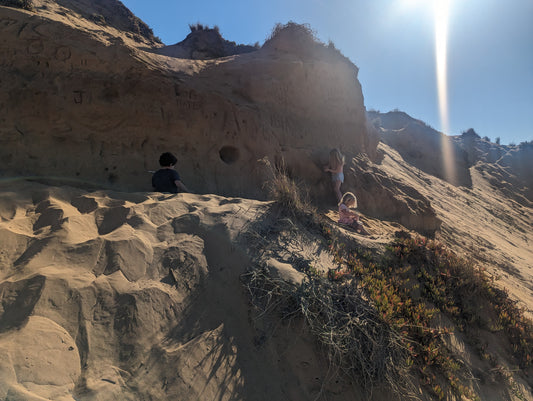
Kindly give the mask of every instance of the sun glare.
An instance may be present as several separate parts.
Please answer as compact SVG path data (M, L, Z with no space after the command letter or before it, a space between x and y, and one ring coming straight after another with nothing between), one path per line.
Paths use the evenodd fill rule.
M448 96L447 77L447 54L448 26L451 0L435 0L434 8L435 28L435 46L436 68L437 88L441 126L441 131L445 134L449 134ZM453 151L450 140L447 136L442 136L442 145L444 168L447 179L451 182L455 182L454 160Z
M450 0L435 0L435 46L436 66L437 84L439 103L439 108L443 133L447 133L448 129L448 110L447 87L447 49L448 27L449 8Z

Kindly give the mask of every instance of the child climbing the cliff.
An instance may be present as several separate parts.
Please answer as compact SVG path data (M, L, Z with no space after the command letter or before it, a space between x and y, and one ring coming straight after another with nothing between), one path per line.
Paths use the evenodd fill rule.
M354 194L350 192L346 192L342 197L338 205L339 207L339 218L338 222L349 226L355 229L359 233L365 235L369 234L364 227L357 214L349 209L357 207L357 200Z
M186 192L190 192L188 188L183 184L177 171L174 169L178 159L170 152L166 152L160 155L159 162L161 168L152 175L152 186L154 191L171 193Z
M341 201L342 195L340 189L341 185L344 181L343 166L344 168L345 160L344 155L342 155L338 149L331 149L329 156L329 163L324 169L325 172L330 172L331 176L333 189L337 198L337 201Z

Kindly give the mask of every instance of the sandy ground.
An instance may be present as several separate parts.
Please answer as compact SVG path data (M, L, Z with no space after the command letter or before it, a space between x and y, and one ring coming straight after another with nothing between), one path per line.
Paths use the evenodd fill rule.
M358 400L357 390L333 374L302 327L255 319L239 277L250 267L264 266L286 281L298 282L302 277L300 266L313 266L325 270L334 266L331 256L313 232L303 230L289 218L279 219L266 202L212 195L136 193L84 190L66 186L53 186L16 179L0 183L0 294L2 308L0 316L0 398L12 400L38 400L185 399L229 399ZM493 228L493 223L480 224L486 216L484 209L497 195L474 188L476 203L457 189L456 202L434 203L444 221L441 239L463 251L483 240L484 251L475 252L477 260L494 260L489 265L513 295L530 308L530 273L530 231L517 229L528 224L521 208L512 214L515 236ZM397 223L361 216L372 235L363 236L338 227L362 247L379 249L393 238L396 231L405 229ZM390 150L382 166L398 174L398 161ZM473 208L466 213L446 205L469 201ZM426 188L449 193L451 188L434 180ZM331 210L326 213L333 224L337 213ZM512 245L511 241L524 246L517 253ZM511 268L502 271L498 266L506 261ZM426 194L437 199L434 191ZM478 229L470 229L476 220Z
M302 328L280 326L276 331L253 323L249 301L239 276L249 268L261 264L285 277L287 273L300 277L293 267L295 258L326 267L332 258L311 238L284 240L264 246L266 224L275 217L265 215L270 203L212 195L92 192L64 186L57 187L19 180L10 180L0 183L0 296L2 300L0 318L0 398L12 400L49 400L174 399L279 399L308 400L325 393L333 400L357 399L348 384L330 383L324 362Z

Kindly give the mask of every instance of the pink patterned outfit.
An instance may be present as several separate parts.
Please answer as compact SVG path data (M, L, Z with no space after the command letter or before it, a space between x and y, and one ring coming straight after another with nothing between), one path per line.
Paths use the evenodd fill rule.
M339 218L338 222L344 224L351 225L355 222L357 221L357 215L348 208L345 204L341 204L339 207Z

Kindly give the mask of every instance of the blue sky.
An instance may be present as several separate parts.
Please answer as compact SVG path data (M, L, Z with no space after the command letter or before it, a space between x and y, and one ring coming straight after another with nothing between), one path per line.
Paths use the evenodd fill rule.
M276 23L296 22L309 24L319 39L325 42L332 41L339 50L359 67L359 76L367 109L374 109L383 112L399 109L441 131L447 128L440 118L436 79L434 3L439 0L274 0L267 1L219 0L172 1L168 0L121 0L131 11L149 25L166 45L174 44L184 39L189 32L189 25L197 22L211 26L217 25L225 39L244 44L263 43ZM493 141L499 136L504 144L533 140L533 0L450 0L447 50L448 128L445 133L455 136L472 127L480 136L487 136Z

